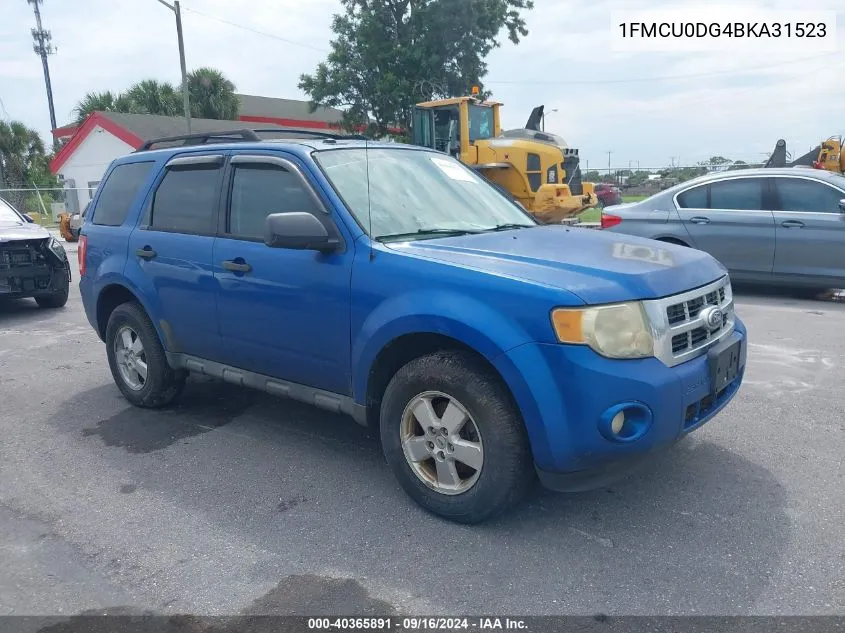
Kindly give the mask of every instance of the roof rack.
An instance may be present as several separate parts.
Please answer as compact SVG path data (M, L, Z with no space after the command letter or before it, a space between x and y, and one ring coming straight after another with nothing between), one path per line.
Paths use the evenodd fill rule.
M157 138L145 141L135 152L150 151L154 145L166 143L172 146L177 144L181 146L201 145L215 143L221 143L245 141L260 141L273 139L264 139L258 134L291 135L295 138L308 137L336 140L368 140L366 136L356 135L346 135L322 131L285 128L245 129L208 132Z

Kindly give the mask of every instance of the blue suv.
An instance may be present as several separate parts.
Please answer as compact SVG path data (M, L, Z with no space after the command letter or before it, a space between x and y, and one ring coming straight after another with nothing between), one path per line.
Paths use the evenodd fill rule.
M164 407L179 395L191 371L351 415L358 423L378 427L384 456L404 489L421 506L452 521L479 522L514 504L536 477L556 490L583 490L614 481L715 416L738 391L745 371L747 331L735 313L730 281L724 267L702 251L628 236L565 226L542 225L475 172L447 155L406 145L305 135L267 140L245 130L240 140L232 135L171 138L158 150L154 141L111 164L85 218L79 243L80 289L88 319L103 341L114 380L128 402L141 407Z

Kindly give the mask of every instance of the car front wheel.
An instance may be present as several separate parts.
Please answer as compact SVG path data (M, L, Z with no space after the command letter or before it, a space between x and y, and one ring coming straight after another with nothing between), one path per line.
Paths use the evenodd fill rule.
M51 309L61 308L66 305L69 295L69 287L64 287L63 289L46 295L38 295L35 299L40 308Z
M399 370L389 384L382 401L380 430L384 454L395 475L405 491L422 507L449 520L465 523L476 523L496 515L517 503L533 479L532 461L526 433L520 416L499 377L472 355L462 352L442 351L413 360Z

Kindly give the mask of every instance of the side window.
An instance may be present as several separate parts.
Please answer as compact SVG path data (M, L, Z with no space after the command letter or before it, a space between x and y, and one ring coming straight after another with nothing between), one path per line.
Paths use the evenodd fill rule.
M214 234L216 226L216 213L221 175L221 166L216 164L195 164L189 166L169 168L155 193L151 209L150 228L178 232L197 234Z
M688 190L678 195L678 204L680 208L691 209L704 209L708 208L707 193L707 185L702 185Z
M845 194L836 189L821 182L799 178L774 178L780 201L780 210L787 211L822 212L839 213L839 200L845 198Z
M270 213L303 212L317 213L318 208L309 190L305 188L297 175L275 165L241 163L236 166L233 173L229 215L226 232L236 237L255 238L263 238L266 218Z
M760 210L764 209L763 200L763 180L756 178L742 178L710 183L710 209L743 210Z
M140 188L147 178L153 166L154 162L135 162L116 166L109 176L104 184L96 206L93 210L93 224L109 226L120 226L125 220L131 205Z
M527 155L526 174L528 178L530 188L532 192L536 192L542 184L542 175L541 160L539 154L529 153Z

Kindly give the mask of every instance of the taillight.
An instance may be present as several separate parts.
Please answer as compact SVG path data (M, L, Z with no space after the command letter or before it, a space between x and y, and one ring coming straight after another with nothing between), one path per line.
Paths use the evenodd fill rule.
M77 253L80 276L84 276L86 271L86 263L87 241L87 235L80 235L79 238Z
M612 227L617 225L622 222L622 218L618 216L603 213L601 217L601 228L604 229Z

